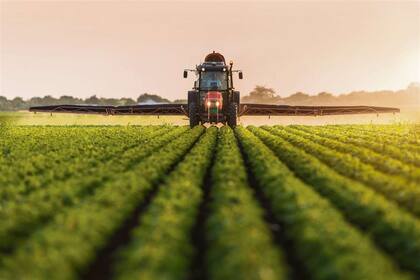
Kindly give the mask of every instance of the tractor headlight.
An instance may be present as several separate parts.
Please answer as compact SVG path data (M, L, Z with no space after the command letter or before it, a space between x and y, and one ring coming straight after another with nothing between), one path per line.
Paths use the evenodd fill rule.
M219 107L220 103L219 101L216 101L216 106Z
M209 100L207 103L208 108L209 107L211 106L211 102Z

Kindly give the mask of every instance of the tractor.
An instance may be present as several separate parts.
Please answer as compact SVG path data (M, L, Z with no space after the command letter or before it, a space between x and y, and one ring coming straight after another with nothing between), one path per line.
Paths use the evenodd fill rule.
M243 79L243 73L239 70L233 70L233 63L231 60L228 66L223 55L214 51L205 57L204 62L196 66L196 69L186 69L183 74L184 78L188 78L188 72L195 72L197 79L195 82L192 90L188 91L188 114L190 126L193 127L197 125L206 123L215 124L219 123L228 124L231 128L237 125L238 112L240 104L240 92L235 90L233 83L233 73L237 71L239 79Z

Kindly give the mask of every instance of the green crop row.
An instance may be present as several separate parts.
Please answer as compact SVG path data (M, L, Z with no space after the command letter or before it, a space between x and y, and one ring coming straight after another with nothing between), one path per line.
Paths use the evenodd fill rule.
M0 197L7 199L15 199L9 196L22 193L27 194L37 189L42 188L54 181L62 180L75 174L79 174L86 170L91 166L97 163L119 155L123 151L139 144L146 134L147 137L159 135L159 131L163 132L169 128L150 128L124 130L120 129L110 129L109 131L97 128L85 130L77 129L64 129L62 132L68 136L64 138L51 137L51 139L44 140L45 146L32 149L30 145L10 145L8 146L12 154L4 157L6 161L9 157L13 159L0 165L2 167L0 172L5 175L0 178L0 185L3 186L0 193ZM16 156L21 159L14 160ZM24 141L24 143L33 141Z
M220 133L215 161L212 170L209 214L206 226L206 236L208 250L206 260L209 279L287 279L287 267L280 254L281 249L276 247L273 243L268 224L264 222L262 209L258 205L252 190L248 184L247 174L234 132L228 127L222 127Z
M199 207L203 199L203 191L202 186L205 175L210 165L217 138L217 127L209 128L174 171L167 176L148 208L140 220L140 226L132 232L130 243L119 253L115 276L116 279L187 279L194 254L194 249L190 238L192 229L195 223Z
M347 219L371 236L376 243L390 253L398 262L401 266L415 272L420 273L420 230L420 221L410 214L402 210L395 204L389 201L383 196L362 184L339 174L316 158L288 142L279 136L275 136L264 129L250 127L249 129L274 151L277 157L287 165L299 178L307 183L318 192L329 200L334 206L338 208Z
M333 127L356 130L356 131L369 132L389 136L413 136L420 133L420 126L417 124L380 124L376 125L368 124L350 124L346 125L328 125Z
M395 129L387 128L386 132L377 129L375 130L367 130L354 128L353 126L346 126L342 127L331 126L320 127L333 133L338 133L347 137L353 138L360 138L368 141L372 141L377 143L381 143L388 146L392 146L397 148L415 152L420 152L420 134L413 133L409 130L405 129L405 132L401 134Z
M343 217L327 200L323 198L310 187L298 179L294 175L255 135L243 128L237 128L236 132L248 157L251 170L255 176L258 184L269 200L277 219L282 222L287 239L293 244L298 260L302 265L306 273L312 279L402 279L408 276L398 271L392 260L375 247L369 238L349 224Z
M415 165L416 167L420 167L420 154L414 150L401 143L393 145L386 143L386 140L382 141L380 135L373 135L367 139L365 138L361 138L359 134L355 135L348 135L345 137L337 135L336 132L340 130L332 129L328 128L324 128L325 131L328 131L331 138L339 140L343 142L370 149L374 151L409 164ZM346 132L341 131L342 135ZM387 136L384 136L383 139L386 139ZM360 133L362 136L363 134L361 131Z
M367 140L382 143L387 146L391 146L409 151L420 153L420 133L413 133L412 131L406 132L402 134L398 134L395 130L391 129L385 133L381 133L381 131L368 131L364 130L360 131L350 129L346 134L350 137L363 138ZM338 131L337 127L336 129L332 131Z
M313 155L336 171L344 176L352 178L361 182L390 199L398 202L401 207L405 208L416 215L420 217L420 189L416 183L408 181L403 178L382 173L378 171L370 165L364 163L349 153L343 153L336 151L333 147L320 145L299 135L279 127L277 128L263 127L272 134L279 136L308 153Z
M27 175L27 169L15 166L9 166L9 171L15 174L8 179L10 183L2 183L2 188L0 194L5 200L18 200L34 192L40 191L57 182L84 176L95 171L94 169L107 162L115 164L133 149L140 149L155 137L159 136L163 133L170 133L172 129L151 128L137 131L132 131L122 139L107 136L107 134L103 135L100 131L87 136L75 136L75 138L83 138L77 144L65 142L60 142L64 147L68 146L76 151L70 151L64 148L53 153L57 154L52 158L29 157L27 165L31 166L38 165L38 171ZM107 133L118 133L118 131L111 131ZM16 171L24 169L21 173ZM92 139L101 139L94 141ZM48 161L49 164L43 163ZM136 134L142 136L134 136Z
M82 203L76 207L72 207L54 217L53 221L36 231L11 254L6 258L0 258L0 279L75 279L94 261L98 253L107 243L111 236L133 212L136 207L144 201L146 195L153 189L155 185L188 151L204 131L203 127L197 127L187 132L183 137L174 139L168 144L162 147L126 172L121 174L117 179L105 184Z
M366 148L357 146L343 141L336 140L331 138L328 133L324 133L322 130L315 128L302 128L299 126L294 127L286 127L285 130L293 134L297 134L305 138L322 145L331 148L340 152L347 153L358 158L364 162L373 166L379 170L397 177L401 176L404 179L411 180L420 185L420 168L413 165L404 163L398 160L393 159L389 157ZM334 134L340 136L342 135L339 131Z
M380 139L380 141L390 144L420 144L420 133L419 126L413 125L338 125L328 125L326 127L341 131L345 131L350 134L354 134L360 137L375 137Z
M109 279L420 279L420 232L419 167L415 160L420 157L420 126L397 125L383 126L350 125L313 127L308 126L231 128L177 127L169 126L121 127L80 126L60 127L0 126L0 279L97 279L105 275Z
M109 136L113 136L115 139L116 134L111 132L116 132L116 130L107 130L103 128L87 128L83 129L79 127L44 127L46 128L39 127L35 128L29 127L11 127L6 135L1 140L3 148L5 145L9 148L7 151L3 151L5 161L11 164L19 164L19 162L14 162L14 160L18 159L20 160L26 156L29 161L32 155L44 156L45 153L51 156L55 156L57 152L71 148L80 149L79 144L96 142L98 134L110 132Z
M153 138L149 139L145 136L145 141L135 148L128 150L115 159L98 165L89 169L91 176L85 176L85 174L75 175L69 180L63 182L58 181L51 185L29 195L19 199L6 201L0 211L0 251L8 251L13 248L18 241L25 238L29 232L33 231L34 227L41 225L46 222L59 212L66 208L76 206L83 203L85 197L87 197L98 188L102 187L105 182L111 182L121 176L125 170L129 170L135 164L165 144L186 131L187 127L179 127L159 138Z

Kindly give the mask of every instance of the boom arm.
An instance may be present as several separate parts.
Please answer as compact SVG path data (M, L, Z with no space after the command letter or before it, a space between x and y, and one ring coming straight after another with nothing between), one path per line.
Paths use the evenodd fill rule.
M238 111L238 116L311 116L334 115L361 114L396 113L400 112L400 109L387 107L363 106L296 106L282 105L260 104L246 104L240 104ZM149 105L114 106L80 105L60 105L40 106L30 107L29 111L34 112L67 113L95 114L114 115L183 115L188 116L188 108L187 104L151 104Z
M393 113L399 113L401 109L395 108L386 107L364 106L296 106L282 105L260 104L241 104L238 115L241 116L249 115L250 116L262 116L266 115L275 116L311 116L334 115L360 114L364 114Z
M34 112L67 113L93 114L116 115L187 115L187 104L151 104L149 105L141 105L119 106L79 105L60 105L40 106L30 107L28 111Z

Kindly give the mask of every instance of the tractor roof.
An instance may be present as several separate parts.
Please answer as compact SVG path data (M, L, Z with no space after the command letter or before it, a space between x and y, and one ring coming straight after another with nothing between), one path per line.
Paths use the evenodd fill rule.
M226 64L225 59L223 55L214 51L212 53L208 54L205 58L205 62L210 62L223 63L224 66Z
M206 71L228 71L228 67L224 64L221 62L205 62L196 66L197 71L202 71L203 67L205 70Z

